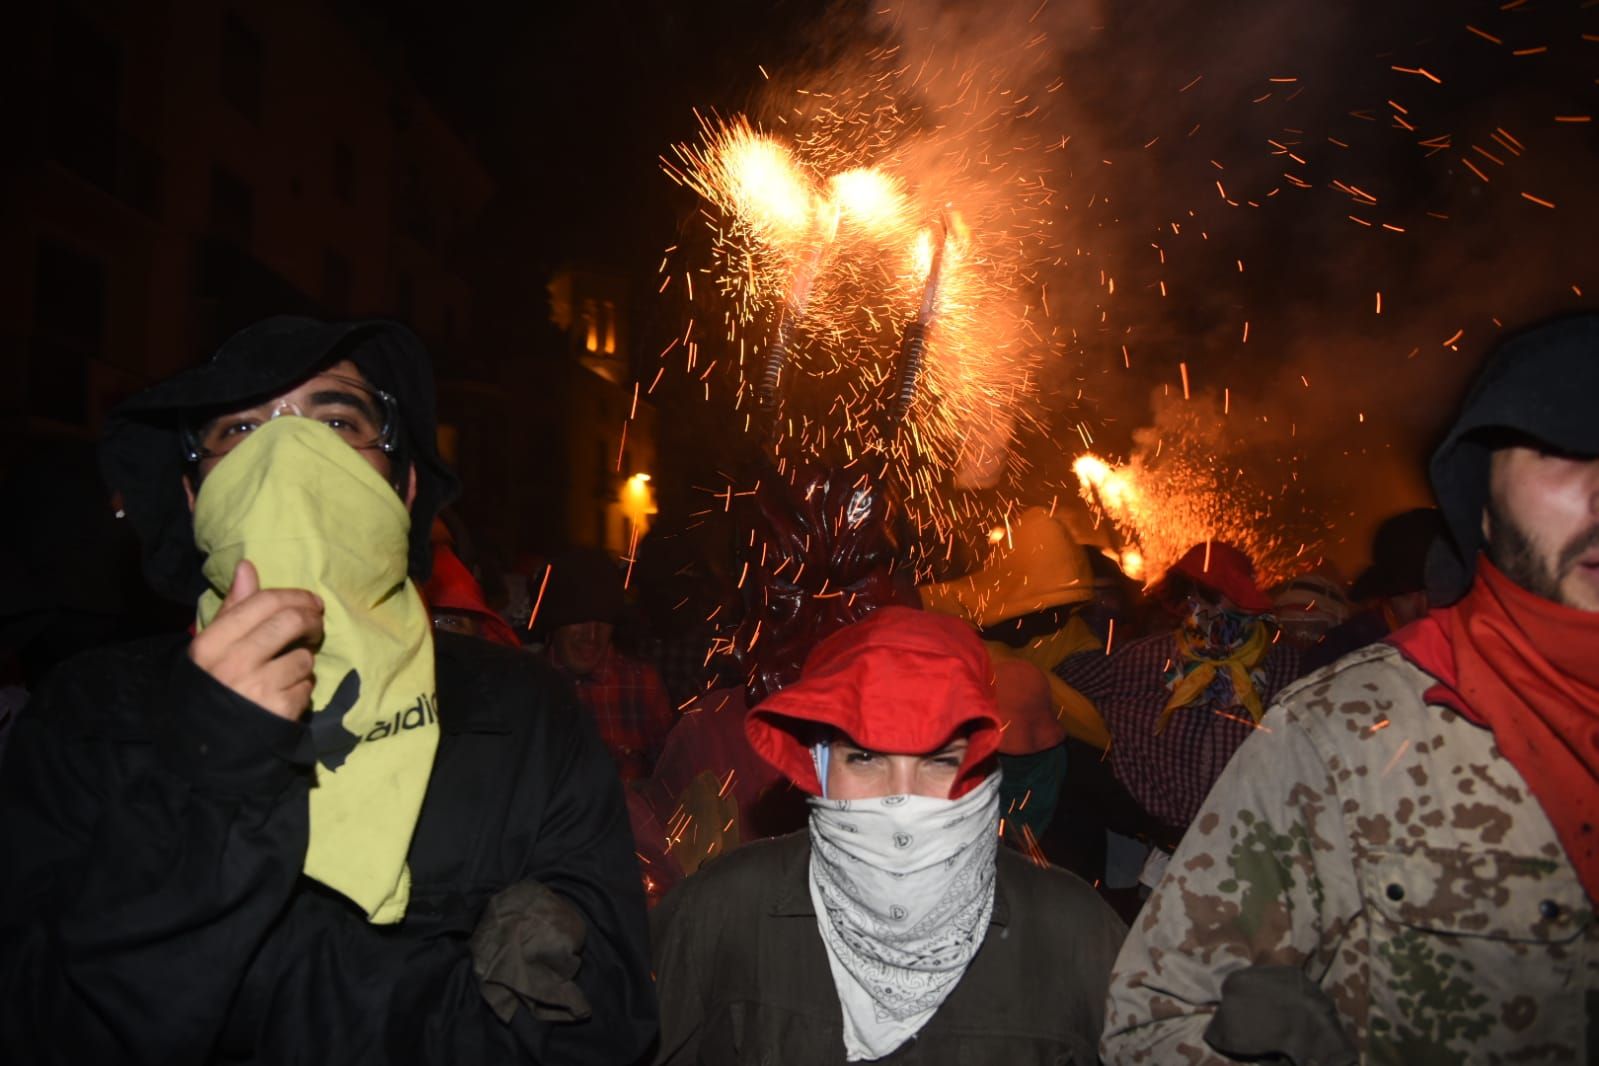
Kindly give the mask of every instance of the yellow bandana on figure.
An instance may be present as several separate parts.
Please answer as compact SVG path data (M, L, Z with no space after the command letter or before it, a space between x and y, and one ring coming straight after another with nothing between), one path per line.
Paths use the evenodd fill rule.
M1178 663L1174 664L1174 676L1168 680L1173 692L1157 720L1153 734L1161 736L1177 710L1193 701L1208 690L1219 671L1226 670L1232 683L1234 696L1258 725L1265 711L1252 673L1265 658L1270 648L1269 634L1265 622L1251 621L1247 625L1243 639L1224 655L1213 657L1201 655L1196 651L1194 639L1182 629L1177 632Z
M302 417L280 417L267 422L226 455L203 481L194 506L195 541L206 557L203 569L210 586L197 605L201 630L216 616L238 562L247 558L258 571L262 588L303 588L320 595L325 606L323 643L316 653L310 726L318 758L309 802L310 838L303 872L359 904L373 923L390 924L403 919L411 887L406 860L438 744L433 643L427 609L407 573L410 517L398 494L358 452L324 424Z

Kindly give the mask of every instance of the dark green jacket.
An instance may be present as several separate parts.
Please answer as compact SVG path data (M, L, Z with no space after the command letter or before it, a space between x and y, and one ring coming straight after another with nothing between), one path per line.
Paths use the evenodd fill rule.
M661 1011L660 1064L820 1066L845 1063L840 1007L808 888L809 837L805 832L746 846L706 866L672 891L652 914L653 952ZM1110 969L1126 929L1086 883L1060 869L1036 867L1014 851L999 849L995 906L986 939L960 983L919 1034L880 1063L1020 1066L1095 1063Z

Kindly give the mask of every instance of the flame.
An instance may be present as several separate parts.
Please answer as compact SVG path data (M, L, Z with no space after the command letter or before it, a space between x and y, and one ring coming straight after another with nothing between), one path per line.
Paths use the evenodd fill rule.
M1128 577L1134 580L1142 580L1144 573L1144 559L1142 553L1135 549L1130 548L1122 551L1120 555L1120 564L1123 571Z
M853 224L869 230L890 233L903 227L909 205L901 181L882 171L872 168L855 168L835 175L830 180L831 198L838 206L841 214Z
M918 277L925 279L931 269L933 258L933 235L931 229L923 229L918 232L914 249L912 255L913 270Z
M1074 462L1073 471L1083 485L1089 487L1096 492L1104 508L1114 514L1127 515L1137 494L1129 473L1115 468L1092 453L1085 453Z
M1121 568L1129 577L1150 582L1157 580L1193 545L1226 540L1250 555L1263 582L1270 585L1304 568L1300 552L1291 552L1273 528L1271 505L1256 488L1242 481L1238 473L1197 448L1189 452L1181 440L1165 442L1159 461L1139 454L1125 464L1113 464L1092 453L1081 454L1071 464L1083 499L1097 517L1110 523L1116 535Z
M816 210L814 192L787 149L776 141L758 134L745 125L729 128L725 140L713 154L725 174L724 186L734 209L742 219L784 241L804 234L811 227Z

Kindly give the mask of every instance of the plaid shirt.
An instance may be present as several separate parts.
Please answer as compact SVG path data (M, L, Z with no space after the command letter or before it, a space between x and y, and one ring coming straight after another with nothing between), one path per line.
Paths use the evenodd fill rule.
M718 634L715 629L706 628L692 630L666 638L648 637L639 642L637 649L640 656L655 667L664 683L674 708L683 708L695 698L719 686L719 678L710 654Z
M1090 651L1068 657L1055 667L1056 674L1095 704L1113 737L1109 752L1113 773L1147 812L1181 833L1186 828L1235 751L1256 727L1249 713L1235 697L1229 676L1222 670L1207 691L1176 711L1164 733L1156 737L1154 727L1171 694L1164 676L1178 654L1173 632L1145 637L1116 648L1112 655ZM1299 674L1299 653L1282 641L1273 644L1254 673L1265 676L1259 692L1263 706Z
M675 721L667 693L658 673L648 664L624 657L614 649L608 649L595 671L578 678L565 671L551 656L552 663L573 681L578 697L594 718L602 740L610 751L623 781L628 782L648 776Z

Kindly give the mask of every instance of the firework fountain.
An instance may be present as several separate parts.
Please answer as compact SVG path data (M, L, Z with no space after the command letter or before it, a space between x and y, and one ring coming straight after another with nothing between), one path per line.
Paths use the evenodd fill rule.
M738 404L764 421L765 453L780 472L792 461L844 465L867 461L874 476L898 485L922 545L942 543L956 530L987 529L1010 505L1025 461L1009 447L1014 427L1034 417L1037 365L1053 352L1047 339L1032 335L1025 281L1032 264L1018 204L1044 192L1042 181L1010 188L1013 168L993 178L977 175L968 146L929 145L912 134L907 117L869 92L850 102L834 99L798 137L765 133L742 116L726 122L703 120L699 144L679 146L667 172L705 200L711 225L714 305L727 330L723 343L738 350ZM958 490L975 486L995 490L979 498Z

